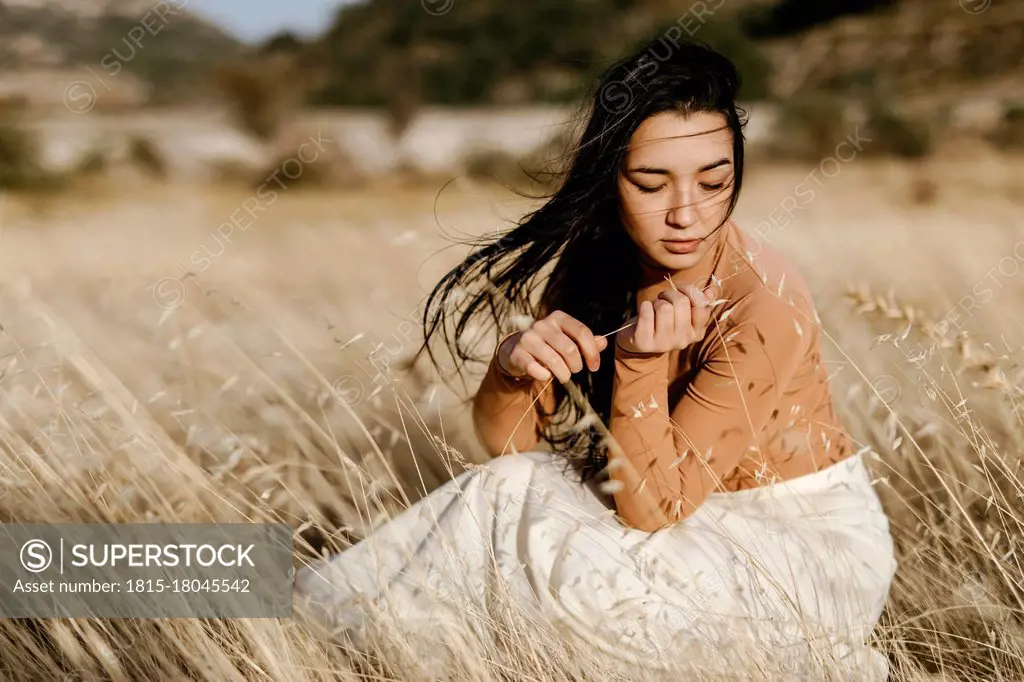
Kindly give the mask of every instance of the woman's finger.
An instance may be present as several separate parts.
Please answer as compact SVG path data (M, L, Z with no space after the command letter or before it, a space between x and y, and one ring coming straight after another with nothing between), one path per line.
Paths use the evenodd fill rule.
M535 379L546 382L552 378L552 375L550 371L534 359L531 358L526 367L526 372Z
M691 325L697 340L702 339L705 335L708 324L710 320L711 312L710 304L712 300L708 295L696 287L692 287L684 292L691 303L691 314L692 318Z
M559 313L559 316L551 316L534 324L534 328L543 337L547 344L559 354L570 372L575 373L583 370L583 358L579 348L573 339L564 332L562 326L562 319L568 319L567 315Z
M566 365L573 374L584 370L584 359L581 350L574 339L559 328L557 331L549 333L545 336L549 345L558 352Z
M571 372L560 353L556 349L549 345L545 337L536 328L536 324L525 332L520 342L520 346L562 382L568 381L571 377Z
M720 281L714 278L709 284L699 290L707 299L709 306L716 301L722 298L724 294L723 290L724 288Z
M671 305L672 325L672 334L665 341L669 347L678 348L688 343L692 336L691 323L691 302L686 296L676 290L670 290L660 293L659 297Z
M660 295L654 302L655 314L655 337L659 346L670 344L675 335L675 307L673 302Z
M524 347L521 340L509 354L508 359L514 366L520 368L530 376L537 380L546 381L550 379L552 375L549 370L536 360Z
M599 368L601 347L608 344L600 343L589 328L580 321L570 316L566 315L560 322L562 330L575 344L582 353L590 370L595 371Z
M638 320L634 328L634 345L640 348L653 348L655 340L655 310L652 302L648 301L644 301L639 305Z
M624 340L630 344L635 343L637 326L639 323L639 316L637 315L625 320L621 329L614 335L612 342L618 346L620 341Z
M684 294L677 291L672 291L672 298L676 320L676 334L674 340L676 347L681 348L688 346L694 339L696 335L693 328L694 322L694 314L692 301Z

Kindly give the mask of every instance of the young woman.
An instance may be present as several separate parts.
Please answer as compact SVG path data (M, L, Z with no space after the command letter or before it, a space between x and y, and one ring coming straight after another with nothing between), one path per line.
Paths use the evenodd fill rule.
M302 571L296 583L332 623L351 630L363 622L355 603L363 599L395 608L404 627L425 629L439 610L451 605L458 621L487 610L491 585L500 576L515 598L598 652L631 666L682 664L706 671L750 670L824 679L822 670L850 670L855 679L886 679L886 659L865 644L882 611L896 566L888 524L862 459L835 411L821 355L820 325L808 285L787 258L768 244L759 244L730 219L743 180L743 122L735 101L740 78L730 61L704 45L654 41L604 73L565 178L552 198L499 240L486 244L448 274L433 291L425 318L427 341L443 325L455 293L463 293L454 349L461 360L472 357L457 342L478 315L488 314L500 330L515 315L532 317L529 326L503 334L472 405L476 433L495 460L459 475L354 547Z

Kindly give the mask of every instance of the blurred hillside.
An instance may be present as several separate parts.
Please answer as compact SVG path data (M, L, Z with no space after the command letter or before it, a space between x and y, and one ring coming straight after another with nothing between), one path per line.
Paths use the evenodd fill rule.
M786 97L798 92L820 92L873 93L881 95L962 95L988 91L1021 100L1024 68L1024 3L983 0L902 0L880 3L874 12L850 14L800 31L787 31L788 25L801 25L800 15L791 15L787 7L815 4L808 2L782 2L770 21L760 21L756 14L747 20L748 29L771 60L775 72L771 89L777 96Z
M0 99L23 100L29 104L40 99L53 99L40 91L52 90L49 75L64 82L55 89L58 101L65 86L76 77L103 80L98 89L125 87L115 79L141 83L141 94L129 98L141 103L149 101L150 95L158 101L179 100L195 92L195 85L215 63L243 53L243 45L212 24L189 12L185 0L0 0L0 87L7 81L8 87L0 89Z
M709 8L701 18L693 15L690 7L662 0L595 0L589 1L541 0L519 3L504 3L491 0L468 2L441 1L418 3L401 0L376 0L342 7L327 34L300 52L303 62L320 65L324 80L310 98L316 103L338 105L395 105L395 98L435 104L520 104L530 102L564 102L576 99L603 67L655 33L679 20L679 36L690 32L730 53L747 77L745 97L763 97L768 65L732 19L737 9L754 4L749 0L703 3Z
M988 89L1006 97L1021 98L1019 73L1024 72L1024 3L997 0L708 0L691 4L664 0L533 0L526 2L431 0L365 0L342 7L322 37L308 43L284 33L265 43L259 61L241 44L215 26L189 12L185 0L0 0L0 80L34 80L42 70L64 74L87 67L101 77L123 71L145 84L152 96L134 98L142 102L192 101L211 81L206 77L220 64L242 65L270 91L288 89L309 105L388 106L400 116L422 104L442 105L563 103L577 100L604 66L652 36L692 36L718 47L736 61L744 75L743 100L786 99L806 92L903 96Z
M851 91L907 95L933 92L937 88L960 90L1011 80L1024 71L1024 3L986 0L791 0L710 0L693 4L659 0L533 0L527 3L506 3L495 0L453 1L374 0L343 7L329 31L319 40L296 51L302 64L321 69L323 81L310 97L314 103L344 105L396 105L395 98L441 104L556 102L573 100L604 65L651 36L675 34L694 36L723 50L738 63L745 78L744 99L785 98L803 92Z
M822 160L857 126L873 142L863 154L918 159L934 155L943 144L959 154L976 147L1003 152L1024 150L1024 4L1007 0L755 0L540 0L500 4L494 0L366 0L342 7L321 37L306 41L285 32L254 48L241 44L185 9L186 0L0 0L0 190L66 186L80 179L153 177L203 182L227 179L258 187L310 139L330 138L330 149L302 180L349 187L381 177L414 181L462 174L524 182L563 153L575 104L606 65L654 36L665 40L651 57L664 60L675 38L691 36L719 48L738 64L744 79L739 99L752 115L745 136L752 152L780 161ZM923 202L935 194L925 178L917 192Z

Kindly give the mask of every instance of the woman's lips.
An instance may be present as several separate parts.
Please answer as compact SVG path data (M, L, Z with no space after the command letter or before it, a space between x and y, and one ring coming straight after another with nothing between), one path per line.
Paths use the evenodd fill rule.
M675 254L686 254L696 252L701 240L697 239L693 240L663 240L666 250Z

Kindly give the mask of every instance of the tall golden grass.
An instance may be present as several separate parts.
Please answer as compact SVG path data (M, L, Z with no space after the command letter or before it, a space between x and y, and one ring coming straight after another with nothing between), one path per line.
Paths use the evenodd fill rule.
M299 190L282 197L245 230L218 241L214 231L240 206L245 196L194 186L64 197L40 206L9 197L3 204L0 307L0 513L4 522L111 521L284 521L296 529L296 566L314 553L339 551L459 471L485 460L473 437L466 403L474 386L442 386L423 368L406 377L392 370L418 341L415 316L425 293L466 251L446 246L445 236L497 229L528 206L495 187L460 181L444 190L372 189L354 195ZM882 454L870 462L892 524L901 566L874 642L890 659L894 679L1020 679L1024 673L1022 479L1024 376L1019 318L1024 272L1012 249L1024 239L1019 201L1020 160L983 156L907 165L867 160L846 163L785 226L762 224L811 169L797 166L752 169L736 221L794 258L812 283L825 331L835 400L855 439ZM290 680L423 679L422 661L410 643L384 629L368 651L346 650L298 620L35 620L0 621L4 680ZM457 679L621 679L589 652L508 611L493 640L469 630L451 633ZM985 280L992 295L956 319L948 313ZM916 206L909 199L923 172L937 187L934 204ZM737 671L737 679L759 679L752 671Z

